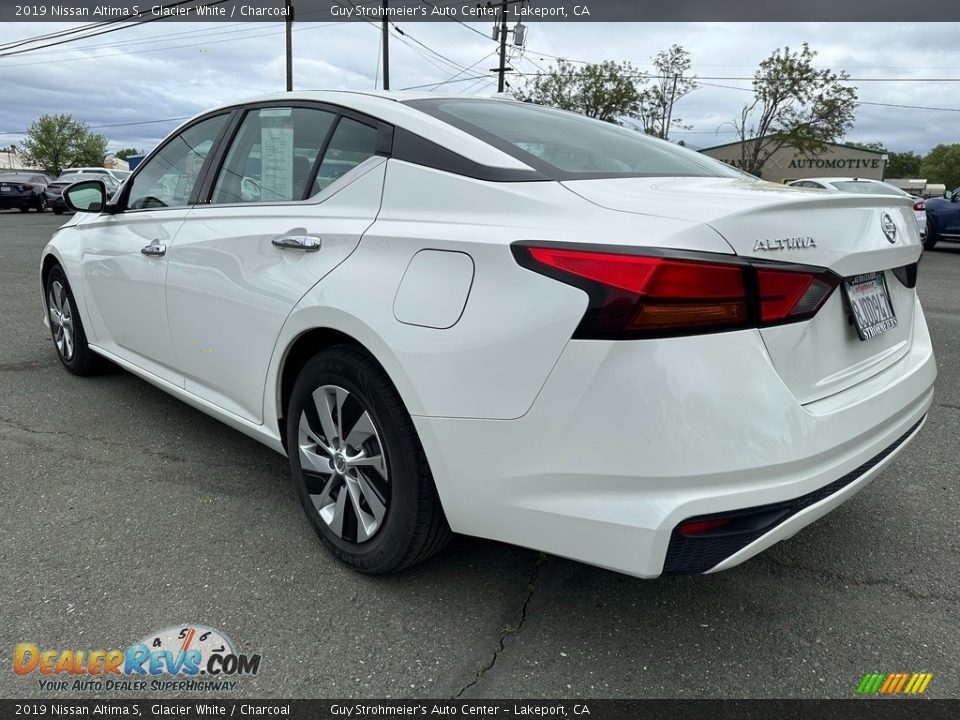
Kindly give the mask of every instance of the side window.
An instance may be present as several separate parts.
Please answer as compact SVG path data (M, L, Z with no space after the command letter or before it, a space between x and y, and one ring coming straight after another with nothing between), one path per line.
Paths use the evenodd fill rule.
M329 185L354 167L376 154L377 130L373 127L343 116L339 122L326 150L309 196L316 195Z
M165 144L161 150L146 163L132 180L126 207L133 209L177 207L185 207L207 155L228 119L228 114L222 114L203 121L192 126Z
M228 152L213 189L211 203L280 202L303 199L316 160L335 118L335 113L315 109L272 107L252 110L247 113Z

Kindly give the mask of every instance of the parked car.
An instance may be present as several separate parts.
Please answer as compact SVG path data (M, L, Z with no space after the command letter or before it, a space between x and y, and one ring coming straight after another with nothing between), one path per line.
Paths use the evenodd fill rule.
M85 167L81 168L69 168L62 170L60 178L72 174L93 174L99 176L109 176L119 184L123 182L130 173L126 171L117 170L100 167Z
M0 210L17 208L22 212L28 212L31 208L43 213L47 208L47 202L45 191L49 178L45 175L37 173L21 172L14 173L0 173Z
M926 205L926 214L927 228L926 239L924 244L927 249L931 249L940 241L960 242L960 187L952 191L945 191L943 197L928 199Z
M833 190L865 194L893 195L911 198L916 221L921 238L925 237L927 233L927 223L924 199L910 194L899 188L877 180L860 178L829 178L808 178L791 182L787 184L794 187L803 187Z
M78 173L71 171L65 171L58 178L47 185L46 192L47 201L54 213L60 215L68 210L62 198L62 189L71 184L84 180L98 179L103 181L107 195L112 196L119 187L119 183L110 175L90 173Z
M909 198L805 192L755 180L698 153L582 115L515 101L399 93L297 92L266 96L213 109L177 129L143 162L111 201L99 179L73 184L65 195L77 213L43 249L40 270L46 317L60 361L72 374L92 374L104 357L286 456L302 506L323 543L345 564L367 573L396 571L434 554L454 532L493 538L644 577L725 570L790 536L865 487L920 430L932 400L936 363L915 285L921 246Z

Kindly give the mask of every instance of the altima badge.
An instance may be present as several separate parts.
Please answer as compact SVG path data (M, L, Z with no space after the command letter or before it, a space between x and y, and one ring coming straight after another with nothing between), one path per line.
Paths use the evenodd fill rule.
M818 247L813 237L808 236L806 237L795 237L775 239L763 239L757 240L753 249L755 251L773 251L799 249L806 249Z
M881 227L887 239L891 243L895 243L897 239L897 228L889 213L883 213L881 216Z

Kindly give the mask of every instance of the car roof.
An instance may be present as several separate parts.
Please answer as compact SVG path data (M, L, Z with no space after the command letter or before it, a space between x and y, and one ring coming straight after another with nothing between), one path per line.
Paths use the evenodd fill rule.
M289 102L310 101L342 106L400 127L452 150L472 161L492 167L523 170L531 170L529 165L470 134L404 103L408 101L423 99L453 99L469 101L490 101L490 98L479 98L410 91L362 91L307 90L260 95L223 104L204 112L201 116L216 111L251 104L284 101ZM496 102L517 102L513 100L497 98Z

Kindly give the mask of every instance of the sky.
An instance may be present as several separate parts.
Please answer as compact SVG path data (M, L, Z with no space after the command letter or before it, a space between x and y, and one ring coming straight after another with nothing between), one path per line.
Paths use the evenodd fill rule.
M576 61L629 60L641 70L651 70L651 56L675 43L689 50L701 87L676 103L675 114L691 127L670 136L698 148L735 141L730 123L751 97L749 80L761 60L777 48L808 42L818 53L816 65L849 72L862 102L846 141L882 143L891 150L925 153L936 144L960 142L960 23L529 23L525 50L513 50L511 66L521 73L537 73L560 56ZM184 119L216 105L285 88L283 26L279 23L236 23L154 22L61 46L0 58L0 147L21 140L23 131L41 114L68 113L107 137L111 151L130 146L148 151ZM495 89L496 44L490 37L490 23L400 22L390 44L391 88L396 89L439 83L436 92L489 96ZM318 23L296 22L293 33L295 89L371 90L379 86L380 27L364 22ZM0 23L0 49L4 44L76 26L68 23ZM513 87L522 85L521 77L510 78ZM925 110L888 105L922 106Z

